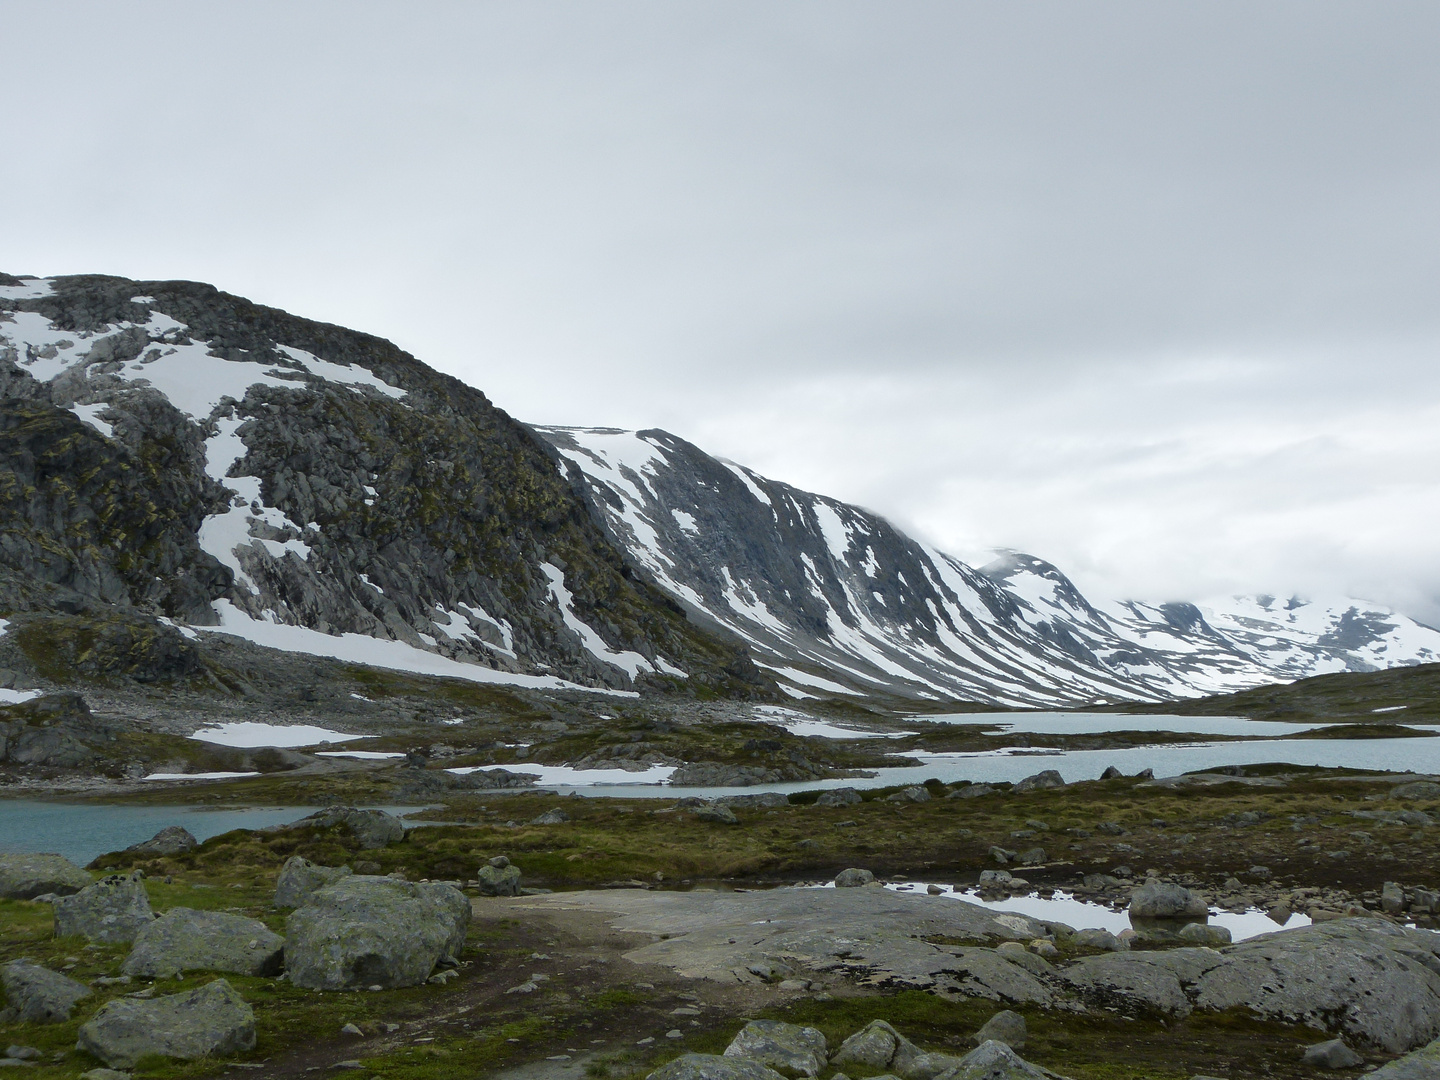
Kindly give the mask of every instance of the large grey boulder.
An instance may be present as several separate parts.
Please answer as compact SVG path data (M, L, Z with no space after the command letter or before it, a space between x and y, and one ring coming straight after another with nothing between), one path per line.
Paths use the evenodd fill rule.
M1364 1059L1353 1051L1340 1038L1310 1045L1305 1047L1302 1053L1302 1063L1309 1066L1330 1070L1351 1069L1364 1064Z
M982 1044L963 1058L957 1066L941 1075L942 1080L1050 1080L1057 1075L1021 1059L1011 1048L996 1040L990 1040Z
M853 787L841 787L821 792L814 805L824 807L842 807L862 803L863 799L859 792Z
M845 1039L830 1060L830 1064L837 1067L848 1065L860 1066L867 1069L883 1069L888 1067L904 1037L886 1021L874 1020L864 1028Z
M650 1074L645 1080L786 1080L782 1075L759 1062L739 1057L689 1053L675 1059Z
M109 875L70 896L58 898L53 904L55 937L84 936L93 942L126 943L133 941L139 930L153 921L154 917L143 882L138 875Z
M835 888L850 888L868 885L875 881L874 875L869 869L851 867L841 871L834 880Z
M287 860L278 876L274 903L276 907L299 907L314 891L327 886L352 873L349 866L330 867L314 863L298 855Z
M787 1075L814 1077L826 1068L827 1060L827 1046L825 1036L816 1028L765 1020L751 1020L735 1037L724 1051L724 1056L747 1059L761 1063Z
M1182 948L1174 950L1138 953L1115 953L1085 958L1059 971L1060 978L1098 1005L1138 1008L1176 1017L1188 1016L1194 1008L1185 988L1195 984L1207 972L1226 963L1222 955L1210 949Z
M23 958L0 967L0 981L10 1008L15 1011L15 1019L21 1022L38 1023L57 1023L67 1021L76 1003L92 995L90 989L73 979Z
M93 1054L111 1068L124 1069L133 1067L143 1056L156 1055L187 1060L224 1055L253 1049L256 1039L254 1013L238 992L221 978L193 991L145 1000L126 997L110 1001L80 1028L77 1049Z
M1016 1050L1023 1049L1028 1035L1028 1029L1023 1016L1010 1010L1004 1010L995 1014L979 1029L974 1038L977 1046L991 1040L998 1041Z
M292 823L289 828L312 826L327 827L338 825L347 826L358 841L362 849L379 849L403 839L405 834L404 824L398 817L379 810L339 806L333 806Z
M458 889L438 884L420 885L390 878L354 875L315 892L286 920L285 961L290 980L296 985L313 989L336 990L377 985L387 988L416 985L424 981L441 960L456 953L469 922L470 906Z
M1440 1080L1440 1038L1425 1046L1387 1064L1369 1074L1368 1080Z
M1061 788L1066 785L1061 774L1056 770L1045 770L1041 772L1025 778L1016 783L1012 790L1021 793L1033 791Z
M1190 918L1204 919L1208 917L1209 911L1205 900L1182 886L1173 883L1147 882L1132 893L1129 912L1132 917L1169 919Z
M495 856L485 865L480 867L477 873L478 888L482 895L493 896L520 896L520 887L521 871L504 856Z
M74 894L89 885L94 880L92 875L61 855L55 854L8 853L0 855L0 898L15 899L29 899L46 894L65 895Z
M186 971L205 970L257 976L274 976L282 970L284 940L257 920L234 914L193 910L181 907L173 909L140 929L122 969L125 975L153 978L167 978Z
M130 846L126 851L140 854L156 856L170 856L183 853L196 847L199 843L194 836L181 826L169 826L161 830L150 839Z

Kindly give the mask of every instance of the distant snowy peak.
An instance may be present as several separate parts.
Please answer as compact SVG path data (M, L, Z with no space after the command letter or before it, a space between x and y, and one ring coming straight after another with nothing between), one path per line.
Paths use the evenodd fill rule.
M1009 551L979 570L916 542L868 511L791 487L710 455L665 431L540 427L535 430L555 448L573 485L584 494L609 533L654 580L698 617L741 637L794 697L841 693L980 700L1009 705L1070 705L1220 693L1320 672L1422 662L1440 656L1440 635L1407 619L1360 605L1276 609L1273 601L1191 604L1091 603L1056 566L1029 555Z

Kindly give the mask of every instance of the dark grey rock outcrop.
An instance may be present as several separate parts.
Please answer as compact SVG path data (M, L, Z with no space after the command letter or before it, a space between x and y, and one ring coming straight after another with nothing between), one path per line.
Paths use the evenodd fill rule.
M92 1054L114 1069L132 1068L141 1058L152 1055L189 1060L205 1057L215 1057L254 1049L256 1038L254 1014L250 1006L229 983L221 979L189 992L150 999L119 998L108 1003L80 1029L76 1048Z
M64 896L76 893L94 881L93 876L64 857L56 854L0 853L0 897L11 899L28 899L47 894Z
M151 978L168 978L188 971L205 970L256 976L277 975L282 968L284 940L257 920L234 914L175 908L139 929L132 950L122 966L123 974Z
M397 817L384 811L340 806L332 806L291 823L288 828L345 826L357 839L361 848L369 850L378 849L403 840L405 833L404 823Z
M167 826L150 839L131 846L125 850L138 854L157 856L170 856L184 853L196 847L198 842L194 836L181 826Z

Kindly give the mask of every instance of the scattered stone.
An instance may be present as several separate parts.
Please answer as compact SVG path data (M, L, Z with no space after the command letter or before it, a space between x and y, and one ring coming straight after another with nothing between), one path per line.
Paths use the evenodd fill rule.
M1015 859L1016 864L1023 867L1030 867L1039 866L1045 863L1048 855L1043 847L1035 847L1020 852Z
M1268 880L1272 875L1271 869L1267 866L1261 865L1254 865L1249 868L1247 875L1253 880L1259 881Z
M995 1040L1017 1050L1024 1047L1027 1036L1027 1026L1023 1016L1011 1010L1004 1010L995 1014L979 1029L974 1038L977 1046L989 1040Z
M4 965L0 970L0 983L18 1021L44 1024L68 1021L77 1002L91 996L91 989L62 974L22 958Z
M984 1043L962 1059L956 1068L944 1074L944 1080L1052 1080L1054 1075L1022 1059L1003 1043L995 1039Z
M926 890L928 895L935 896L944 894L945 889L938 885L933 883L927 885Z
M729 807L722 804L700 806L693 811L694 816L699 820L726 825L739 825L739 819Z
M92 875L61 855L55 854L8 853L0 855L0 898L15 899L31 899L46 894L62 896L73 894L90 885L93 880Z
M854 787L842 787L822 792L816 800L815 806L833 807L848 806L863 802L863 798Z
M743 1058L689 1053L680 1056L649 1075L645 1080L785 1080L780 1074L760 1063ZM654 1042L653 1037L638 1041L638 1045L644 1045Z
M835 888L850 888L868 885L875 881L875 875L867 869L861 868L849 868L840 872L834 880Z
M286 921L285 962L289 979L299 987L334 990L376 985L387 988L422 984L441 960L457 954L470 920L470 903L459 890L441 883L416 884L388 878L350 876L312 894Z
M253 976L274 976L282 971L284 940L258 920L234 914L194 910L180 907L143 926L136 935L133 949L122 966L123 974L151 978L167 978L193 970L216 971Z
M979 874L978 887L981 891L995 890L1008 888L1013 879L1011 874L1007 871L1001 870L984 870Z
M1001 865L1006 865L1016 858L1018 853L996 845L990 847L989 852L991 859Z
M1232 935L1229 929L1222 926L1196 922L1187 924L1180 929L1177 936L1185 942L1198 945L1211 946L1227 945L1232 943Z
M491 896L520 896L520 887L521 871L504 856L496 856L477 871L477 886L482 895Z
M314 863L297 855L287 860L278 876L274 902L276 907L298 907L314 892L350 875L352 871L349 866L330 867Z
M1388 914L1399 914L1405 909L1405 894L1403 889L1397 882L1384 882L1380 899L1381 909Z
M1281 903L1273 906L1266 912L1267 918L1278 925L1283 927L1289 920L1293 914L1292 910L1287 904Z
M1021 793L1040 790L1060 788L1065 786L1065 782L1059 772L1055 770L1045 770L1022 780L1015 784L1013 790Z
M107 876L69 896L59 898L53 903L55 937L83 936L94 942L112 943L130 943L137 933L154 919L145 888L138 874Z
M923 803L931 800L931 796L928 790L922 786L914 785L903 789L888 796L886 801L908 803Z
M953 798L966 799L987 796L995 793L998 789L992 785L980 783L966 785L949 792L946 798Z
M1352 1050L1339 1038L1324 1042L1307 1046L1303 1049L1302 1062L1306 1065L1331 1070L1348 1069L1358 1067L1364 1063L1364 1059Z
M1175 884L1158 882L1147 882L1132 893L1129 909L1131 917L1152 918L1207 918L1209 913L1208 906L1202 898L1181 886Z
M341 806L333 806L289 824L286 828L347 826L358 841L362 849L370 850L383 848L404 838L406 828L399 818L380 810L370 810Z
M161 830L150 839L133 845L124 850L140 854L158 856L171 856L183 853L199 846L196 838L181 826L169 826Z
M1103 929L1095 928L1088 928L1077 931L1072 939L1075 946L1082 948L1097 949L1112 952L1124 950L1125 946L1114 934Z
M683 1032L679 1029L672 1029L666 1032L666 1037L670 1039L678 1039L683 1038Z
M1106 767L1098 779L1107 780L1122 778L1124 774L1116 766L1112 765Z
M769 1020L752 1020L740 1031L724 1051L724 1056L742 1058L758 1062L787 1075L815 1077L827 1067L827 1045L825 1037L818 1029Z
M902 1037L890 1024L881 1020L874 1020L860 1031L847 1038L831 1058L830 1064L834 1066L853 1065L868 1069L883 1069L889 1066Z
M1116 822L1108 821L1097 825L1095 831L1103 835L1109 835L1116 836L1123 835L1128 831Z
M217 1056L254 1049L256 1036L253 1010L224 979L218 979L196 990L142 1001L127 997L110 1001L79 1029L77 1048L90 1053L112 1068L131 1068L144 1056L155 1055L186 1060Z
M358 1037L363 1037L364 1033L362 1029L357 1025L352 1022L342 1026L341 1031L342 1034Z
M558 808L554 808L539 815L531 820L530 824L543 826L563 824L571 820L568 814Z

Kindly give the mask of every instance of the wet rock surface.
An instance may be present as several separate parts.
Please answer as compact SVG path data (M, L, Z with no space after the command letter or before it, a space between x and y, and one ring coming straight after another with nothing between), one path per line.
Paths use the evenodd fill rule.
M145 1000L126 997L109 1002L79 1030L77 1048L89 1052L112 1068L132 1068L143 1056L156 1055L185 1060L224 1055L253 1049L257 1040L253 1010L230 984L221 978L193 991Z

